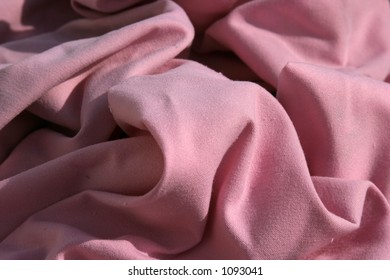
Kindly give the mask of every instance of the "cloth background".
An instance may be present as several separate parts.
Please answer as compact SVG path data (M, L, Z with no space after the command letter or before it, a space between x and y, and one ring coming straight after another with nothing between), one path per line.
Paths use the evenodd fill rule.
M390 259L390 39L390 8L387 0L356 1L256 0L175 1L109 0L0 0L0 259Z

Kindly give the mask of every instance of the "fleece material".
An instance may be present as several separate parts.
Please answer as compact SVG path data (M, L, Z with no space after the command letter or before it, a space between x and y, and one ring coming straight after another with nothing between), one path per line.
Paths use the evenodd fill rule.
M390 259L390 19L390 9L388 0L355 1L259 0L172 1L113 0L0 0L0 259Z

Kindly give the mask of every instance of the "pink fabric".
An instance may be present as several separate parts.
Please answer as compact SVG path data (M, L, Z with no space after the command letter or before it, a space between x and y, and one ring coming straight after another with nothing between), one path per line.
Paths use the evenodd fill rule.
M0 259L390 259L390 8L387 0L357 1L256 0L252 1L219 0L215 1L164 0L152 1L129 0L2 0L0 4Z

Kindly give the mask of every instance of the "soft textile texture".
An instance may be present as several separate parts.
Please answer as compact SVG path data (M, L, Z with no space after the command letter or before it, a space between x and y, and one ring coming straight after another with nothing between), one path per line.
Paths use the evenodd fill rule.
M152 1L132 0L1 0L0 5L0 259L390 259L390 41L390 8L387 0L357 1L256 0L252 1L219 0L215 1L165 0Z

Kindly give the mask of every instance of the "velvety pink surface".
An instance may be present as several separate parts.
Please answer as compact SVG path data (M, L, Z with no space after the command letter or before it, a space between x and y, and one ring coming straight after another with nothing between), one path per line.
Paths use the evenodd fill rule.
M0 259L390 259L390 44L390 8L387 0L357 1L256 0L252 1L220 0L216 1L164 0L153 1L131 0L2 0L0 4Z

